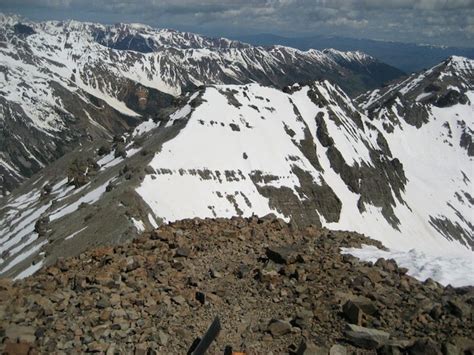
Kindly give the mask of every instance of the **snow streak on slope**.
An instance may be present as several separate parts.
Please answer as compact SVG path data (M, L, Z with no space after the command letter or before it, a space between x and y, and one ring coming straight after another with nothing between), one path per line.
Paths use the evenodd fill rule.
M0 273L4 273L31 255L37 253L45 243L44 239L40 238L38 234L35 230L35 224L46 210L50 207L50 204L43 205L38 201L40 194L39 190L32 190L31 192L16 199L3 208L8 208L8 214L0 223Z

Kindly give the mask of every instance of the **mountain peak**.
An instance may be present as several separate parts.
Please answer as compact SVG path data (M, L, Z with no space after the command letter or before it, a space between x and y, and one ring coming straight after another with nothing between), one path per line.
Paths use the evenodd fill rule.
M323 53L330 55L333 59L337 60L340 59L348 61L357 61L361 62L368 61L375 61L377 60L373 57L367 54L360 51L342 51L331 48L330 48L323 50Z
M448 58L447 63L447 67L451 68L459 74L462 75L469 75L470 77L474 77L474 59L466 58L468 57L456 56L452 56Z
M400 100L403 97L411 101L427 104L442 105L453 105L460 102L467 102L466 91L470 90L474 88L474 60L465 57L457 56L451 56L442 62L430 68L419 73L414 73L401 80L398 80L385 87L361 96L359 100L364 108L371 108L374 104L379 105L384 101L392 104L397 96ZM367 98L369 94L371 98Z
M466 57L453 55L448 58L448 62L452 63L455 65L472 65L474 62L474 60Z
M1 13L0 11L0 24L5 25L13 25L17 23L21 22L25 20L22 16L14 14L9 14Z

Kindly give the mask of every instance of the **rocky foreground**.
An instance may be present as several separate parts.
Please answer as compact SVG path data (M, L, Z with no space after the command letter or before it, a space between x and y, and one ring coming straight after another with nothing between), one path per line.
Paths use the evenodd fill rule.
M0 338L6 354L62 353L66 354L89 352L113 354L186 354L195 340L203 335L216 316L220 318L222 330L207 353L220 354L240 351L249 354L287 353L296 354L472 354L474 350L474 287L460 288L445 287L431 280L422 283L409 276L391 260L380 260L374 265L340 253L340 248L371 244L382 247L379 243L355 233L330 231L313 227L298 230L278 219L268 217L245 219L185 220L162 227L128 244L92 250L75 258L65 259L29 278L18 282L0 280Z

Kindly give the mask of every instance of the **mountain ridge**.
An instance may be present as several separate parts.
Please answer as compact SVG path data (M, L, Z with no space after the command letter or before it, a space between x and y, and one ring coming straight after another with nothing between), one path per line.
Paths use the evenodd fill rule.
M171 104L174 97L187 90L193 91L203 84L237 84L256 82L277 87L283 87L299 80L308 81L327 77L357 91L380 85L384 81L400 76L401 72L360 53L352 55L315 51L304 52L284 47L267 49L221 39L206 38L193 34L133 25L104 25L74 21L66 22L55 21L38 23L23 21L16 17L0 16L3 25L0 34L0 72L3 80L0 84L0 94L3 134L0 150L3 175L1 193L5 194L43 166L89 139L101 139L131 130L143 119L154 116ZM120 45L134 43L138 50L149 43L154 51L138 51L109 48ZM28 149L20 143L26 140L32 141Z
M321 49L333 47L342 51L361 50L407 73L417 72L433 66L439 62L452 55L462 56L474 59L474 48L464 47L453 47L424 44L408 43L370 39L351 38L336 36L326 36L322 35L318 36L300 37L287 37L269 34L255 34L257 35L242 36L236 35L230 37L257 45L267 46L277 44L285 45L305 50L312 48Z
M440 107L433 105L451 90L456 76L443 75L442 87L435 91L435 101L419 102L407 95L407 112L412 111L421 119L412 119L397 109L388 116L390 105L402 99L385 100L379 91L358 99L367 102L375 100L382 115L363 109L338 87L324 80L307 86L295 84L282 91L256 84L240 85L216 85L202 88L193 94L187 94L171 115L141 123L133 132L102 147L96 144L85 145L79 156L91 158L94 163L76 162L77 157L66 156L61 163L54 164L2 202L0 231L5 233L0 245L3 251L2 276L14 276L26 270L32 272L64 255L74 255L94 244L117 244L162 223L192 217L223 217L274 214L301 226L312 224L335 229L354 230L380 240L399 258L413 248L419 260L430 260L436 265L440 260L467 276L472 268L473 222L469 219L474 204L469 192L473 187L466 167L471 166L473 158L461 143L461 136L472 129L473 91L460 80L458 97L466 96L467 100L450 101ZM419 81L415 75L411 80L388 86L385 90L417 82L421 91L435 82ZM453 257L460 263L449 264ZM447 125L451 126L451 138L448 134ZM464 129L457 124L464 119Z

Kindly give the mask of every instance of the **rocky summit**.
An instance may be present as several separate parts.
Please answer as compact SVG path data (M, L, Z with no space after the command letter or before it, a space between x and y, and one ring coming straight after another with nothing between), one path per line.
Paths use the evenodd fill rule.
M0 282L0 336L3 352L9 354L66 354L90 352L110 354L185 354L205 333L212 321L218 316L222 329L208 350L209 354L237 353L256 354L472 354L474 350L474 287L444 287L432 280L421 282L411 277L392 260L379 259L376 263L363 262L340 251L344 247L359 247L366 244L384 248L381 244L358 233L335 231L313 225L301 228L270 215L262 218L188 219L162 226L126 244L92 249L73 258L61 259L31 277L15 282L4 278Z

